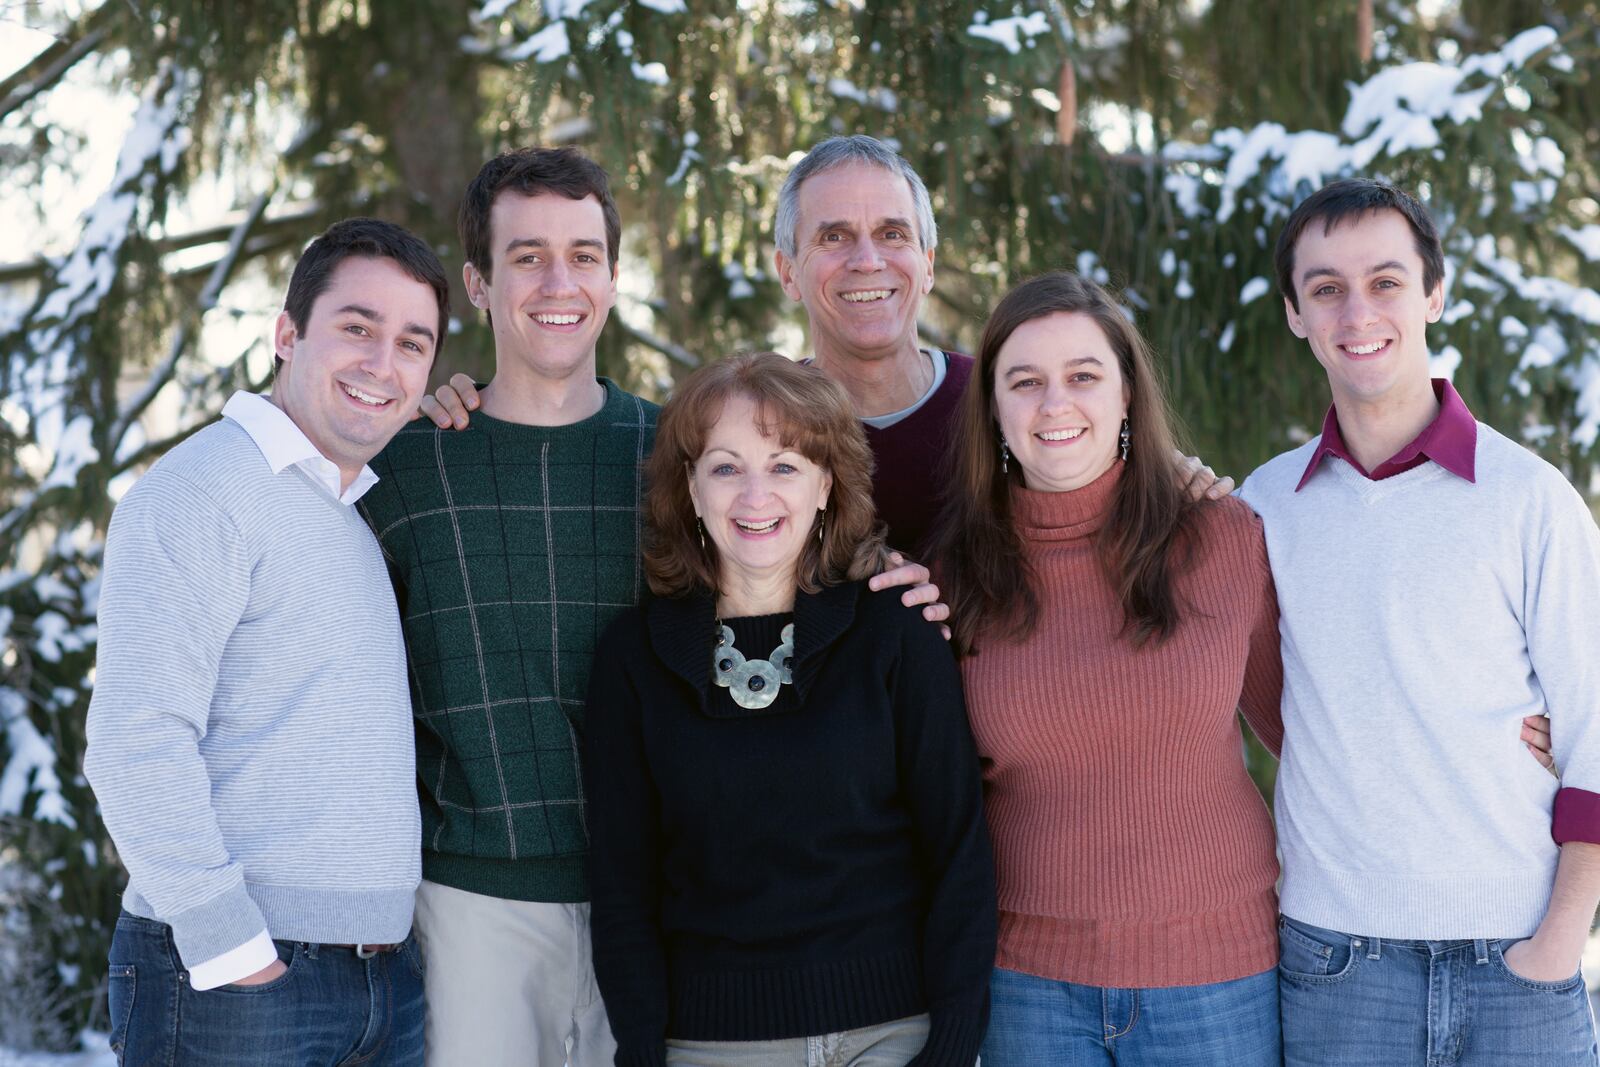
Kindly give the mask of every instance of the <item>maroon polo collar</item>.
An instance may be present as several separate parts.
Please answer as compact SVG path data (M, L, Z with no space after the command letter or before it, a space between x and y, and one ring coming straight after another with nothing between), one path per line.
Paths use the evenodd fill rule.
M1324 420L1320 441L1296 487L1296 492L1306 484L1326 456L1333 455L1341 459L1370 480L1381 480L1414 468L1429 460L1471 483L1475 483L1476 420L1450 382L1437 377L1432 383L1440 408L1435 418L1413 441L1369 473L1350 453L1339 430L1336 408L1330 405Z

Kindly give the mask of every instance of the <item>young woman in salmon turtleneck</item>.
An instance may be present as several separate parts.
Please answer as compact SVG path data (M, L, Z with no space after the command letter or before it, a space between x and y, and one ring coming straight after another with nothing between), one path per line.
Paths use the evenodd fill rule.
M974 735L984 764L986 807L997 864L1000 923L991 1020L982 1052L983 1067L1035 1064L1275 1067L1280 1059L1275 882L1278 874L1271 818L1245 767L1236 710L1274 752L1282 740L1277 606L1260 521L1237 500L1195 501L1179 486L1170 417L1147 345L1102 287L1067 271L1021 284L997 306L985 331L958 428L951 494L935 544L935 569L949 604Z

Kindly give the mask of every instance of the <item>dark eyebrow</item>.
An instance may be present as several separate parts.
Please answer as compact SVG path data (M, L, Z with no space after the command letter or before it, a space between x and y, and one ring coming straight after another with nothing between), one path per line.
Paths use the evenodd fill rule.
M551 246L543 237L525 237L513 239L507 243L505 251L509 253L521 248L528 248L545 249ZM577 238L571 244L576 247L602 249L606 248L604 242L596 238Z
M906 230L914 229L909 219L898 217L892 217L881 220L879 224L880 227L894 227Z
M1033 373L1037 374L1044 373L1041 369L1029 364L1022 364L1010 368L1004 373L1007 377L1020 373ZM1103 361L1094 356L1081 356L1068 361L1068 366L1079 366L1089 364L1104 366Z
M1409 274L1409 270L1402 262L1395 260L1389 260L1369 266L1364 273L1368 275L1387 271ZM1319 277L1341 278L1342 274L1333 268L1324 266L1308 268L1302 275L1302 284Z
M358 304L347 304L337 309L334 314L339 315L354 313L380 325L385 322L384 316L374 309ZM436 342L436 337L432 329L420 324L408 321L403 327L401 332L425 337L430 343Z

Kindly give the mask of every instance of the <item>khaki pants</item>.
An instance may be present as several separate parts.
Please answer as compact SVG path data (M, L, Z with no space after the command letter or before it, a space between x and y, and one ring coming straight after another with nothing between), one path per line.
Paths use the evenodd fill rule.
M504 900L423 881L417 891L414 927L423 950L427 1007L426 1058L430 1067L610 1067L617 1049L593 975L588 905Z
M929 1017L925 1014L886 1023L837 1033L785 1040L722 1042L668 1040L666 1061L669 1067L903 1067L921 1051L929 1035Z

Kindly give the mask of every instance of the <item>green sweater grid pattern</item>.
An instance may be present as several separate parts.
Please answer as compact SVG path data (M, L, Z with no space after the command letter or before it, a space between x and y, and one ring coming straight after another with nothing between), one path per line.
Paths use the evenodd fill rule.
M591 659L599 636L618 613L637 602L644 588L640 564L642 465L653 441L657 408L602 379L608 395L600 413L570 427L537 427L504 422L477 413L462 432L412 424L372 464L380 480L361 502L390 566L405 635L415 721L425 878L461 889L515 900L585 901L588 837L578 751Z

